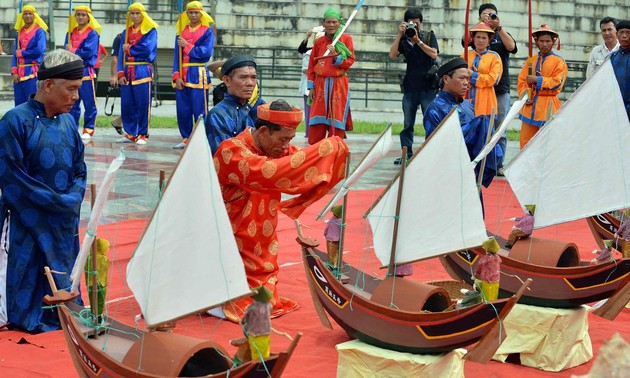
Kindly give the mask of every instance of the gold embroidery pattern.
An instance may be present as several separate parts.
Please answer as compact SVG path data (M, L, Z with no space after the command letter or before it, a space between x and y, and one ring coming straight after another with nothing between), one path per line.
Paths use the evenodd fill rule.
M267 272L273 272L275 269L274 264L273 264L270 262L265 262L264 265L264 271ZM275 284L275 279L274 282ZM270 279L269 281L271 281Z
M250 188L255 189L261 189L262 187L263 186L259 183L257 182L253 182L249 184Z
M327 180L327 174L322 174L317 176L313 179L313 183L317 185Z
M237 139L232 139L232 143L237 146L242 147L244 146L244 144L241 140Z
M269 248L269 253L274 256L277 255L278 251L278 241L276 240L274 240L270 243Z
M244 149L242 150L241 151L241 156L247 158L254 156L255 156L250 150Z
M256 235L257 229L256 223L253 219L249 224L247 228L248 233L250 237L254 237Z
M277 211L278 201L274 199L271 199L269 203L269 211L270 215L275 216Z
M259 215L263 215L265 210L265 201L263 200L261 200L258 207L258 213Z
M282 189L286 189L290 187L291 185L291 180L287 178L283 178L279 180L275 183L276 187Z
M261 256L262 254L262 248L260 242L257 242L254 248L254 252L256 256Z
M244 259L244 263L246 270L250 271L254 271L256 270L256 266L255 262L250 259Z
M276 275L272 275L268 280L267 282L272 285L276 285L278 280ZM273 271L276 269L272 267L269 271ZM273 264L269 263L268 263L264 265L271 264L273 267Z
M333 150L333 146L331 141L329 140L331 139L324 139L321 143L319 147L318 154L319 152L320 157L324 157L329 155Z
M238 250L241 251L243 250L243 242L240 238L236 237L235 236L235 240L237 245Z
M248 201L243 211L242 215L243 217L247 217L250 215L253 205L251 201L252 200Z
M249 175L250 171L248 162L245 160L241 160L238 164L238 168L244 178L245 178Z
M216 158L213 158L213 162L216 173L219 174L220 170L220 164L218 158L214 157Z
M233 173L230 173L228 176L228 181L233 184L239 184L240 182L240 180L237 174Z
M269 220L265 220L263 223L262 234L266 237L270 237L273 233L274 229L272 224Z
M229 164L230 161L233 155L233 152L229 149L223 149L221 152L221 156L225 164Z
M318 175L318 171L317 167L309 167L306 171L304 175L305 182L306 181L310 181L314 180L317 175Z
M276 172L277 170L277 166L275 162L271 161L267 161L263 164L262 168L262 172L263 176L264 177L268 179L272 177Z
M293 169L297 168L303 164L306 158L306 154L304 151L300 150L292 156L290 160L290 164Z

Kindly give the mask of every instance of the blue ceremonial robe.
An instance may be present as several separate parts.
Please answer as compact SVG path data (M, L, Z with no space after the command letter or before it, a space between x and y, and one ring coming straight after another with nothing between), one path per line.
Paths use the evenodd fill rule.
M208 90L211 86L211 80L206 65L213 53L214 43L214 34L211 27L203 26L192 32L188 25L183 32L182 37L189 40L189 45L181 49L177 43L177 35L175 41L172 82L179 78L183 79L185 87L181 90L176 90L176 105L178 126L183 139L189 138L193 128L193 123L201 116L205 117L208 110ZM180 67L180 52L182 56L182 67Z
M208 116L205 121L207 134L211 149L213 154L217 151L219 145L222 141L233 137L239 134L249 126L254 128L254 122L250 116L251 105L247 103L243 105L233 96L225 92L224 99L215 106L209 111Z
M442 121L446 117L453 107L457 107L457 110L464 138L470 158L474 159L485 145L486 141L489 124L489 116L479 116L475 117L474 107L470 101L464 100L460 102L451 94L441 90L428 108L423 120L427 139L433 131L437 128ZM503 152L497 144L487 157L484 172L483 185L488 187L496 175L497 164L503 154ZM479 164L475 170L478 175L479 169Z
M55 309L43 309L43 296L52 293L44 273L44 267L49 266L51 270L65 272L65 275L53 274L58 289L69 289L71 282L69 276L79 250L78 229L81 203L85 192L86 178L86 166L84 160L84 146L78 133L75 121L69 114L61 114L50 118L46 116L44 105L31 98L27 102L7 112L0 121L0 217L2 225L9 218L9 232L2 234L3 242L7 244L8 256L6 290L8 320L11 326L35 333L60 329L60 323Z
M73 47L70 51L82 58L84 66L84 75L82 79L82 84L79 90L79 98L75 103L70 113L78 124L80 119L81 111L80 103L83 102L84 110L84 128L94 130L97 113L95 87L96 77L94 67L98 61L99 52L100 36L96 31L90 28L83 33L79 33L78 28L73 29L70 42L67 38L71 35L66 34L64 46L71 42Z

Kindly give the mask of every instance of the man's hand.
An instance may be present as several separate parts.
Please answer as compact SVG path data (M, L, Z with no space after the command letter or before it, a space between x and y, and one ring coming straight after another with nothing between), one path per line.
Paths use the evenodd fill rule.
M407 23L405 22L401 22L401 24L399 26L399 35L401 36L405 34L406 30Z
M13 83L17 84L18 82L19 84L19 75L17 74L12 74L12 79Z
M178 90L183 90L184 88L184 83L182 79L180 78L179 78L175 80L175 88Z
M532 85L537 84L538 78L538 76L534 75L529 75L526 77L526 81L528 85Z
M327 46L327 50L328 50L330 54L336 54L336 50L334 46L334 45L331 44Z
M313 88L309 90L309 95L308 95L310 100L313 101L315 100L315 88Z
M130 46L130 44L126 43L127 44L123 44L122 47L124 52L128 51L127 50Z
M69 51L71 51L72 46L69 42L67 45L66 43L65 49Z
M121 85L127 85L128 83L127 79L124 76L118 79L118 84Z
M112 75L110 78L109 82L112 87L116 87L118 84L118 80L117 75Z
M180 36L179 38L178 36L177 43L178 45L183 48L188 44L188 41Z

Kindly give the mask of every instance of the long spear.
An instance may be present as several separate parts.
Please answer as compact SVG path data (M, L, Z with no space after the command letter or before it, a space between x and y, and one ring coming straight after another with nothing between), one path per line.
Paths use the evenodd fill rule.
M72 18L72 8L73 2L74 1L70 0L69 3L68 23L68 28L66 36L66 45L72 43L71 37L72 31L71 26L72 28L71 16ZM66 47L65 45L64 48Z
M464 41L464 58L466 62L467 64L468 62L468 49L470 40L468 39L470 38L469 33L469 24L470 4L470 0L467 0L466 11L465 16L465 20Z
M176 43L178 47L178 60L179 66L178 68L180 75L183 81L182 73L183 75L183 66L182 68L183 60L183 49L180 45L179 47L178 38L182 36L183 29L186 27L180 23L178 23L181 29L177 30ZM179 16L178 19L181 19L181 15L183 11L183 0L178 0L178 12Z
M343 26L341 31L337 36L332 42L331 44L334 45L338 42L341 36L345 31L361 7L364 1L365 0L359 0L352 13ZM329 50L326 50L324 54L323 53L323 57L327 56L329 54Z
M532 32L533 34L532 15L532 0L528 0L528 54L528 58L531 58L533 55L533 39ZM528 89L528 98L530 101L533 100L533 88L531 85ZM534 75L534 71L533 62L530 61L529 68L529 75Z

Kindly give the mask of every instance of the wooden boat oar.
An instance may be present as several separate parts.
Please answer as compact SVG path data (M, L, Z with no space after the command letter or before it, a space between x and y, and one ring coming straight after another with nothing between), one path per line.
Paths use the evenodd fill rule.
M489 362L507 336L505 329L503 325L503 321L531 283L532 279L528 278L517 292L504 307L498 317L495 323L469 352L463 357L466 360L486 364Z
M609 320L614 320L630 301L630 275L628 275L623 282L611 296L607 299L605 303L594 311L593 314Z
M307 279L308 284L312 299L313 305L322 325L328 329L333 330L332 325L317 294L315 285L312 279ZM310 268L308 264L308 260L305 258L303 258L303 262L305 271L307 275L310 274ZM298 243L300 243L299 236L298 238Z

